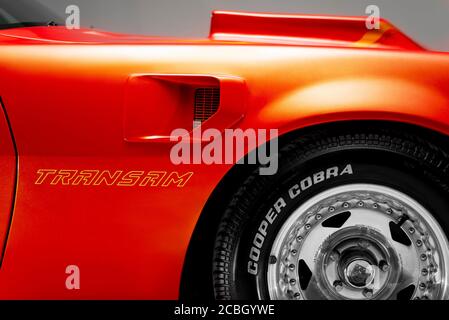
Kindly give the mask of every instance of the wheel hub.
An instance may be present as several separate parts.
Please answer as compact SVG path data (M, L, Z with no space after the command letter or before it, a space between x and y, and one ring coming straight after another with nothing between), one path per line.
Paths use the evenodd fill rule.
M363 299L384 296L391 294L391 289L398 280L399 272L392 272L386 265L393 266L393 270L399 270L400 266L398 254L392 246L388 246L388 240L377 229L365 226L356 225L341 228L333 233L317 248L317 256L314 267L315 274L320 275L316 280L317 287L323 291L326 299ZM316 249L304 244L302 252ZM319 229L312 230L318 234Z
M371 263L366 260L357 258L348 264L344 269L344 273L346 282L350 285L356 288L365 288L373 282L375 275L375 271L374 267Z

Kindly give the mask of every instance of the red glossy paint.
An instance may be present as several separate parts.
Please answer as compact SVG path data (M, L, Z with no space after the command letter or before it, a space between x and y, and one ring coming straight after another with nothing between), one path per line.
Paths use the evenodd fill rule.
M379 23L380 29L367 30L367 17L352 17L282 14L271 14L236 12L215 11L212 16L210 38L217 40L223 40L244 41L260 43L279 43L296 45L300 44L307 45L362 46L366 44L384 48L397 48L419 50L423 48L384 19L380 19Z
M171 144L144 138L159 135L166 137L170 128L185 123L185 112L176 113L177 108L193 109L190 99L172 101L170 94L157 94L158 87L155 77L187 88L200 79L219 83L226 93L222 98L222 109L206 124L213 127L276 128L281 134L316 124L348 120L371 119L409 123L449 135L449 55L424 50L394 28L373 33L362 29L361 18L339 18L249 14L215 13L211 39L162 39L110 34L93 30L70 31L60 27L39 27L0 31L0 93L16 141L19 167L14 213L0 274L0 298L51 299L177 299L183 263L190 238L205 203L219 182L230 169L230 165L202 165L176 166L169 161ZM150 172L157 178L147 185L66 184L36 183L39 169L118 172ZM9 185L14 173L9 135L0 121L1 146L7 145L5 168L11 175L1 172L2 183ZM65 268L72 264L79 265L81 273L81 290L67 290ZM180 175L194 172L183 188L173 184L164 186L159 177L174 172ZM130 96L137 74L152 82L147 91L134 87L140 99ZM343 38L335 38L326 23L346 30ZM2 209L12 205L12 200L2 195ZM282 33L285 18L296 25ZM164 107L167 98L172 102L170 111ZM173 122L161 122L169 113ZM4 231L4 210L0 226ZM300 26L309 26L303 35Z

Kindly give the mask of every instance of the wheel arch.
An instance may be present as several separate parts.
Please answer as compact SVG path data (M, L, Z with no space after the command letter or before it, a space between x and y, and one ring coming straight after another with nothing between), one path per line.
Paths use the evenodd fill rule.
M234 165L224 176L209 197L201 212L191 238L185 258L181 277L180 288L180 299L185 300L205 300L213 299L212 275L211 271L214 240L219 223L222 216L222 210L231 199L236 190L231 188L225 187L231 185L241 185L254 169L254 166L248 166ZM449 138L440 132L429 128L404 122L385 120L355 120L353 121L340 121L330 122L312 125L291 130L279 136L279 148L293 139L307 133L319 130L326 130L331 131L351 127L362 127L368 124L381 128L386 126L397 130L401 130L410 134L414 134L425 140L431 141L442 148L445 153L449 153Z

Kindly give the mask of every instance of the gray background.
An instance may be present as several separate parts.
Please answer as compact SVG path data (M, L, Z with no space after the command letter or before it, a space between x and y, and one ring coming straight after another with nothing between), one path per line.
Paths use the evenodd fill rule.
M88 27L93 25L97 28L113 31L141 34L182 37L206 37L209 31L210 13L213 9L301 13L356 15L365 15L365 9L367 5L374 4L380 7L382 17L389 20L423 45L431 49L443 51L449 51L449 0L293 0L38 0L64 18L66 5L73 4L79 5L81 12L81 24Z

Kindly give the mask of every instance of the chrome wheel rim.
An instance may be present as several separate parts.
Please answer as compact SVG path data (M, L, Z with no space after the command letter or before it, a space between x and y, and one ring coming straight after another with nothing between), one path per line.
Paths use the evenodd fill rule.
M447 281L449 257L449 243L441 227L429 211L406 194L388 187L371 184L351 184L330 189L319 194L308 200L292 213L282 226L275 239L271 250L267 273L267 281L270 298L286 300L347 299L359 300L408 298L413 299L448 299Z

